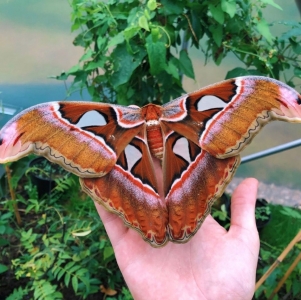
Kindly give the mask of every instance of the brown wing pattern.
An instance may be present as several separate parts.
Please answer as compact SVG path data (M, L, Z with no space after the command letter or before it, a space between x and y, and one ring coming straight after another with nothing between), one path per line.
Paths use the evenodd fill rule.
M163 246L168 240L167 227L168 213L164 202L156 191L157 187L152 161L146 143L139 138L134 139L120 156L118 161L109 174L100 178L81 178L80 180L83 190L91 196L94 200L102 205L108 210L120 216L126 225L138 231L145 240L155 247ZM137 154L137 160L133 162L130 161L136 150L126 149L134 146L142 155Z
M174 111L172 102L164 106L165 114L169 118L163 118L164 125L179 133L200 146L215 157L224 158L237 155L249 143L265 124L272 120L280 120L290 122L301 122L301 97L295 90L280 82L270 78L255 76L248 76L228 80L209 86L175 100L184 103L180 106L186 111L186 115L180 120L176 119L180 112L170 113ZM219 99L219 103L214 100ZM210 101L206 101L211 97Z
M35 106L23 112L17 116L2 128L0 136L0 162L3 163L10 161L16 160L33 152L46 157L50 160L59 164L69 171L81 176L89 177L102 176L111 170L115 164L118 156L125 147L140 130L144 121L139 118L139 110L136 111L136 120L132 121L137 125L126 129L117 125L117 119L122 119L109 104L103 104L79 102L53 102Z
M166 198L169 214L169 222L168 222L170 238L173 242L183 243L188 241L197 231L209 213L213 203L224 191L227 185L231 180L239 164L240 160L239 156L232 157L225 159L216 159L205 151L202 151L182 176L181 181L175 182Z
M230 104L225 107L213 120L202 134L200 138L200 143L201 147L217 157L227 157L235 155L243 150L247 144L251 142L254 137L266 123L272 120L280 120L290 122L301 122L301 96L294 90L288 86L272 79L261 77L242 77L231 81L237 86L236 96L232 97ZM217 85L217 89L223 89L224 86L229 84L230 81Z
M232 157L225 159L217 159L199 147L199 146L176 133L171 133L166 140L164 157L167 157L163 164L165 191L165 198L169 214L168 231L170 240L179 243L187 242L197 231L206 217L210 212L211 206L216 199L221 196L225 188L232 178L240 162L239 156ZM176 142L183 140L182 144L177 147Z

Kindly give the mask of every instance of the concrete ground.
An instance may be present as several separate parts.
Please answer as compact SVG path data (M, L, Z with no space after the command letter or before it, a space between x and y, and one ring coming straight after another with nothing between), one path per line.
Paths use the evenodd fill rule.
M266 184L260 181L259 185L257 198L265 198L269 202L276 204L284 205L293 207L297 207L301 209L301 190L290 189L283 186L277 186L274 184ZM234 178L230 183L226 189L226 192L232 194L234 190L243 179L241 178Z

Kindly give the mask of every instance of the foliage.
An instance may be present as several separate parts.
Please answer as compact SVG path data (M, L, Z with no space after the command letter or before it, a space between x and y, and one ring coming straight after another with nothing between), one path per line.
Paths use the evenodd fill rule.
M270 243L270 241L274 241L271 243L276 247L281 249L286 247L289 243L295 236L301 228L301 215L299 210L288 207L284 207L280 205L274 205L270 206L271 218L269 225L264 228L261 233L261 239L266 242Z
M230 211L231 199L231 195L227 193L223 193L220 198L217 199L213 204L211 210L211 214L214 219L222 226L226 229L228 230L230 226L230 216L231 218Z
M262 220L263 221L268 220L271 213L270 210L269 206L264 206L266 207L260 207L256 208L255 213L255 218L258 219Z
M80 191L78 179L72 175L56 182L57 186L52 191L50 197L38 198L36 187L32 185L29 177L23 176L19 181L17 192L17 202L20 209L23 223L20 227L15 224L11 206L11 200L5 198L2 202L4 210L0 211L0 243L2 247L0 255L0 298L11 300L28 298L33 299L94 299L94 294L97 299L102 295L109 299L132 299L116 263L112 247L94 206L93 201ZM110 297L103 292L114 291L114 297Z
M264 274L285 248L296 235L301 227L301 214L300 210L279 205L269 205L271 216L271 221L260 233L260 237L261 243L259 264L257 270L258 279ZM282 278L301 250L301 244L299 243L293 248L287 256L272 273L258 290L255 295L255 299L267 299ZM283 287L273 299L301 299L301 263L299 263L285 282Z
M301 248L300 245L295 247L292 250L285 259L272 273L258 290L255 294L255 299L267 299L271 294L290 266L296 257L300 252ZM301 287L300 283L301 277L301 263L299 263L285 282L282 288L278 293L272 300L285 299L300 299L301 295ZM281 253L283 249L276 248L270 244L262 244L260 251L260 259L259 263L260 265L257 270L258 277L261 277L268 269Z
M227 229L230 227L231 209L231 195L227 193L223 193L221 197L213 204L211 214L216 221L225 228ZM271 211L270 206L266 200L261 198L257 198L255 210L255 216L257 229L259 230L267 224L270 219L271 215ZM288 213L290 216L291 214L289 211Z
M68 172L66 171L61 167L57 164L53 163L42 157L37 157L39 158L36 158L30 162L28 170L25 172L29 173L33 173L40 178L45 179L53 179L60 178L67 174Z
M141 106L151 102L161 104L179 96L184 91L181 80L184 75L194 80L195 76L189 46L195 47L205 55L205 62L211 59L218 65L231 51L244 66L235 68L227 73L227 78L250 74L270 76L279 79L281 74L290 85L294 86L293 78L301 78L301 68L298 56L301 52L300 42L301 24L292 22L280 22L287 31L279 37L274 37L270 30L270 26L263 16L263 10L268 4L275 9L282 9L272 0L233 0L199 1L181 0L177 1L163 0L159 2L152 0L101 1L97 0L70 0L72 11L72 30L78 32L73 44L84 48L84 52L77 65L55 78L63 80L73 76L73 82L69 91L87 89L93 100L126 105L133 104ZM287 78L288 70L293 70L293 77Z
M125 284L115 259L113 250L102 224L91 200L81 192L76 177L72 176L64 177L64 181L57 181L58 185L52 192L50 197L38 198L36 188L32 184L28 177L24 176L17 180L17 200L21 213L23 222L21 226L16 226L11 203L7 196L2 202L3 208L0 213L0 245L2 246L0 256L0 298L11 300L20 299L68 299L99 299L101 294L108 299L133 299ZM301 225L301 211L287 207L268 205L272 216L272 220L261 233L261 243L260 258L257 273L259 278L276 259ZM301 248L299 244L272 274L255 295L255 299L265 299L270 294L286 271ZM300 284L301 276L301 267L300 262L278 294L278 300L290 296L295 299L301 296ZM222 210L219 212L216 207L213 214L222 221L228 229L229 224L225 206L221 203ZM286 244L278 243L276 237L288 236ZM274 223L287 224L289 226L278 226ZM224 198L229 200L229 196L225 194Z

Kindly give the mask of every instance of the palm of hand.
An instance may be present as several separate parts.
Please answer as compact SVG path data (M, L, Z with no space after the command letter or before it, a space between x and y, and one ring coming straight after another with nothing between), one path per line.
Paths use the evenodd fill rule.
M140 235L131 229L125 227L120 218L104 210L101 206L96 205L111 240L120 269L135 299L229 299L233 300L244 299L251 299L254 292L256 268L259 248L259 243L254 214L257 186L256 179L247 179L239 186L233 195L231 211L232 215L231 226L228 232L215 221L212 217L208 216L197 234L187 244L177 244L169 243L163 248L155 249L141 239Z

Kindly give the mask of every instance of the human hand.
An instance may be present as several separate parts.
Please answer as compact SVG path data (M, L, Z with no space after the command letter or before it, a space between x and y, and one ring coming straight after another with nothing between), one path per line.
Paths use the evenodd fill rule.
M233 194L231 208L231 225L228 232L222 227L209 215L205 220L201 227L194 237L187 244L175 244L170 242L162 248L153 248L143 240L137 232L124 226L123 222L118 216L108 212L101 205L95 204L106 229L113 246L118 264L126 282L132 294L135 299L182 299L215 300L219 299L244 300L250 300L254 293L256 269L259 249L259 238L255 222L255 205L258 181L254 179L245 179L237 188Z

